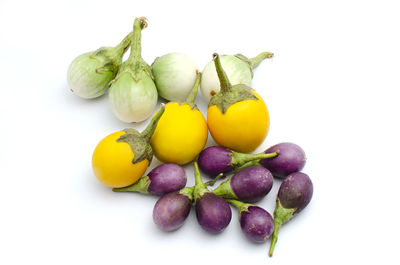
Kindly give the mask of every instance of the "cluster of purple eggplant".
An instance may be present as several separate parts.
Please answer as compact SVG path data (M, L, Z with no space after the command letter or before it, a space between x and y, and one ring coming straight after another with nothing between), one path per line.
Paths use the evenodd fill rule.
M193 204L195 209L198 222L205 231L214 234L221 233L230 223L232 214L229 203L238 209L240 226L246 237L253 242L262 243L272 237L269 255L272 256L281 225L287 222L307 206L311 199L313 192L313 185L308 175L301 172L306 162L306 157L302 148L295 144L286 142L274 145L261 154L243 154L218 146L212 146L203 150L194 164L195 170L195 186L185 188L187 177L183 168L175 164L163 164L153 169L147 176L143 177L136 183L128 187L114 189L114 191L131 191L161 196L156 203L153 210L153 219L158 228L164 231L172 231L181 227L188 216ZM254 204L264 198L271 190L274 178L283 179L276 200L276 205L273 217L264 209ZM212 191L208 188L228 174L233 174ZM207 182L203 182L200 171L212 179Z

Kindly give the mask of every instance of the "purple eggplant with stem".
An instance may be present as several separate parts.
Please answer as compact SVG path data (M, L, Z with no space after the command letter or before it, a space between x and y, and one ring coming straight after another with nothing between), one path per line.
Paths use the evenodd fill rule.
M275 145L269 148L264 152L268 154L275 152L279 152L279 155L275 157L266 158L259 161L260 164L271 171L274 176L275 177L283 179L292 173L301 171L306 163L306 157L305 153L301 147L293 143L288 142L284 142Z
M258 201L265 197L269 192L273 185L273 177L270 171L264 167L258 166L251 166L243 169L232 176L213 190L213 193L226 199L232 199L239 200L245 202L249 202L253 203Z
M211 177L215 177L220 173L226 173L234 171L240 169L244 165L249 162L254 161L258 161L261 159L271 158L277 156L278 152L274 151L268 154L264 153L256 154L248 154L236 152L223 147L216 146L212 146L205 149L199 154L198 161L199 166L202 171Z
M281 225L289 221L302 210L308 205L312 197L313 191L313 185L311 179L305 174L300 172L296 172L291 174L283 180L279 189L276 201L276 205L274 213L274 230L272 235L272 239L269 251L269 256L272 256L277 241L279 229L280 229Z
M187 187L180 189L182 190L172 192L164 195L157 201L153 209L153 220L157 227L166 232L172 231L177 229L181 227L188 216L190 212L192 204L194 200L194 191L196 186L191 187ZM210 185L213 185L217 180L223 176L221 173L216 179L205 183L200 185L204 185L204 188Z
M186 186L187 178L184 169L180 166L176 164L170 163L162 164L158 166L151 170L149 174L140 178L137 182L129 186L121 188L114 188L113 191L119 192L124 191L137 192L145 194L150 194L160 196L174 191L178 191Z
M236 200L229 200L225 200L234 206L238 209L239 220L242 231L248 239L254 242L258 243L262 243L266 241L271 235L273 231L274 227L274 221L271 215L267 211L260 207L256 205L244 203L240 201Z
M203 182L200 174L197 162L194 163L195 171L195 185L193 193L196 212L196 216L199 224L204 230L210 233L215 234L222 232L229 224L231 219L231 209L229 205L225 200L218 196L213 193L207 189L208 184Z

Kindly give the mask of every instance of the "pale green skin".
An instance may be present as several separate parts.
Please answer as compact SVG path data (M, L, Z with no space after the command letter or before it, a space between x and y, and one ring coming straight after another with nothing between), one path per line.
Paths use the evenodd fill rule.
M156 58L152 66L152 71L158 92L160 96L170 101L178 102L182 102L186 99L193 87L193 83L195 82L198 70L196 65L189 57L184 54L178 53L170 53L157 58Z
M121 74L110 87L109 94L108 96L110 105L113 112L121 121L129 123L134 122L140 122L146 120L152 113L157 103L158 96L156 87L150 76L145 71L141 71L137 74L138 80L135 80L130 72L126 72Z
M235 56L227 55L220 56L221 63L223 68L226 73L229 80L232 85L243 84L251 88L252 74L252 69L248 63L240 59ZM209 103L211 97L220 91L220 82L216 70L214 62L210 61L204 68L202 72L202 78L200 86L200 89L203 96Z
M96 70L101 68L110 61L109 59L104 56L100 55L95 55L94 56L95 52L89 52L76 57L73 61L69 67L67 77L68 84L72 92L77 95L83 98L88 99L95 98L105 94L110 82L115 76L116 73L112 71L102 71L96 72Z

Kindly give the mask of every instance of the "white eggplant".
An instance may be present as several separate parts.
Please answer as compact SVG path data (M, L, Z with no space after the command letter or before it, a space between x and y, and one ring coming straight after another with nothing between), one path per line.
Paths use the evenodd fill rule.
M128 59L122 64L118 73L114 80L112 82L109 92L109 102L112 110L116 117L125 122L139 122L148 118L152 113L157 103L158 96L157 91L150 68L146 62L141 58L141 30L147 26L146 18L136 18L134 24L133 39L131 45L131 53Z
M70 90L75 94L83 98L88 99L95 98L105 94L109 86L110 82L115 77L122 62L123 55L129 47L131 42L132 34L131 33L123 39L121 43L114 47L104 47L92 52L85 53L75 58L68 68L67 79Z
M192 89L198 70L196 65L187 55L179 53L170 53L157 58L156 58L152 65L152 71L157 89L160 96L169 101L180 102L186 99Z
M223 68L226 73L228 78L232 85L241 84L251 87L251 83L253 76L253 69L257 67L264 59L273 57L273 53L268 52L264 52L253 58L249 59L244 56L239 54L235 55L224 55L220 56L220 60ZM216 94L220 91L220 84L218 76L216 70L214 62L210 61L204 68L202 72L202 78L201 82L200 87L201 92L204 98L209 102L212 96Z

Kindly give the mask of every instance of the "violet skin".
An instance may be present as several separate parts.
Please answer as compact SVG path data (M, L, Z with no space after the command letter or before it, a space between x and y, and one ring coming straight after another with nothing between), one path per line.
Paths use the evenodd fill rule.
M176 164L169 163L165 164L162 164L158 166L151 170L149 174L140 178L137 182L129 186L121 188L115 188L112 190L118 192L122 191L126 191L137 192L145 194L150 194L154 195L161 196L168 193L182 189L186 185L187 179L184 169L180 166Z
M298 213L308 205L312 197L313 193L313 185L310 178L305 174L301 172L295 172L287 177L282 183L278 192L278 198L281 204L285 208L296 208L294 214Z
M215 234L222 232L229 224L231 219L231 209L229 205L225 200L211 192L207 189L208 183L204 183L201 177L197 161L194 163L195 171L195 184L193 194L195 205L196 215L198 222L202 228L206 231L210 233Z
M176 164L170 163L166 163L168 164L163 164L158 166L151 171L148 175L151 181L151 182L148 188L148 192L155 195L161 195L175 191L179 190L186 185L187 179L184 169L180 166Z
M244 168L257 163L261 159L263 159L277 156L278 152L254 154L248 154L236 152L223 147L216 146L212 146L205 149L199 154L198 161L199 166L201 170L209 176L214 178L221 173L236 172Z
M187 195L182 194L178 191L174 191L176 192L169 193L161 197L156 203L153 210L153 220L157 227L162 230L168 232L173 231L181 227L188 216L191 208L191 200Z
M265 197L270 191L273 185L273 177L270 171L264 167L258 166L251 166L240 171L221 184L215 189L213 191L216 195L221 196L227 199L234 199L239 200L245 202L249 202L253 203L258 201Z
M269 153L279 151L279 155L275 157L269 158L261 159L259 163L266 168L270 170L275 177L283 179L290 174L302 170L306 162L306 157L305 153L301 147L293 143L286 142L284 143L280 143L269 148L264 153Z
M203 196L196 200L196 214L198 222L204 230L210 233L215 234L222 232L229 224L231 219L231 210L228 204L220 197L210 192L206 192Z
M313 194L313 185L311 179L305 174L301 172L296 172L291 174L286 178L283 181L278 192L274 214L274 231L273 231L271 244L269 252L269 256L272 256L278 237L279 230L281 225L289 221L309 204Z
M227 173L235 168L231 165L232 160L231 151L225 148L217 146L212 146L205 149L199 154L198 161L199 166L202 171L208 175L212 177L216 176L220 173Z
M242 212L241 214L240 221L241 229L248 239L254 242L261 243L265 242L271 235L273 231L274 226L274 222L272 217L267 211L260 207L256 206L248 206L248 212Z

